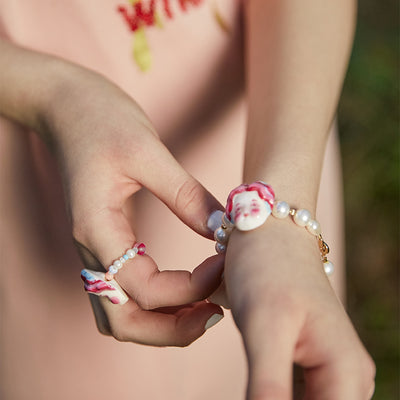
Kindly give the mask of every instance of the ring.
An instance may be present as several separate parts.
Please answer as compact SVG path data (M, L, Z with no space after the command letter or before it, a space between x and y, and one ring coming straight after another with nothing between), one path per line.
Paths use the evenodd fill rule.
M123 304L128 301L128 297L119 284L115 281L114 277L118 270L122 268L125 262L137 256L135 255L144 255L147 247L142 243L136 243L133 247L129 249L118 259L114 261L112 265L109 266L106 273L87 269L83 269L81 272L81 277L84 282L84 287L86 292L94 294L98 296L106 296L114 304Z

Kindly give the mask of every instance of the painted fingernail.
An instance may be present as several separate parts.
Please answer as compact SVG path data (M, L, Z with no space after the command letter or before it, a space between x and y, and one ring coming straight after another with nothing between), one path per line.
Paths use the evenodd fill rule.
M224 316L224 315L216 313L217 314L213 314L208 320L205 325L205 330L207 330L219 322Z
M212 212L208 219L207 223L207 227L213 232L219 227L220 227L222 219L223 213L223 211L219 210L215 210L217 211Z

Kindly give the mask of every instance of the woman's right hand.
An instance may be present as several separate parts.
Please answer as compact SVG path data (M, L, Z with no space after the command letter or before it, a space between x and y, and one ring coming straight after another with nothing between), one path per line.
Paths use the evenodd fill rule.
M160 140L154 128L138 104L120 89L99 74L54 58L22 49L0 40L0 48L4 56L0 60L0 114L36 129L53 150L58 160L65 190L66 204L71 217L73 236L86 267L93 270L103 271L137 241L134 232L134 221L122 211L127 199L144 186L161 200L187 225L201 235L211 239L214 233L206 226L210 213L222 207L207 190L181 167ZM99 330L120 340L160 346L170 345L185 346L199 337L212 322L216 322L223 313L221 308L204 300L219 286L223 265L223 256L214 256L207 259L191 273L187 271L160 271L152 258L146 255L127 261L115 278L130 297L125 305L114 305L105 297L90 296Z

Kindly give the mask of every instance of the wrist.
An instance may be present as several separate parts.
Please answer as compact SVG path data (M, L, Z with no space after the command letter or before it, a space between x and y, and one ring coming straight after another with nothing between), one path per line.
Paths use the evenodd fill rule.
M271 220L275 220L280 222L282 226L289 221L292 226L293 231L299 228L317 242L324 270L329 276L333 271L333 265L328 259L329 247L324 241L322 237L320 224L309 210L302 208L295 208L286 202L275 198L275 192L271 186L261 181L257 181L250 184L243 184L232 190L229 195L227 201L226 209L221 218L221 226L215 230L214 237L216 241L216 249L217 253L224 253L229 245L230 237L233 233L243 237L247 236L247 240L252 240L253 232L262 231L266 225L271 225ZM247 243L247 247L251 243Z

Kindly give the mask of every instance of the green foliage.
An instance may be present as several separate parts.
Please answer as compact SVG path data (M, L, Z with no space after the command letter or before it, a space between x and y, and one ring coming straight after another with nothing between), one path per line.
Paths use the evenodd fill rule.
M374 398L381 400L390 400L400 398L399 387L399 327L398 314L399 216L399 47L398 1L390 0L383 2L365 0L359 2L359 15L354 47L339 107L339 123L343 160L346 214L346 221L349 312L363 340L377 363L376 394Z

